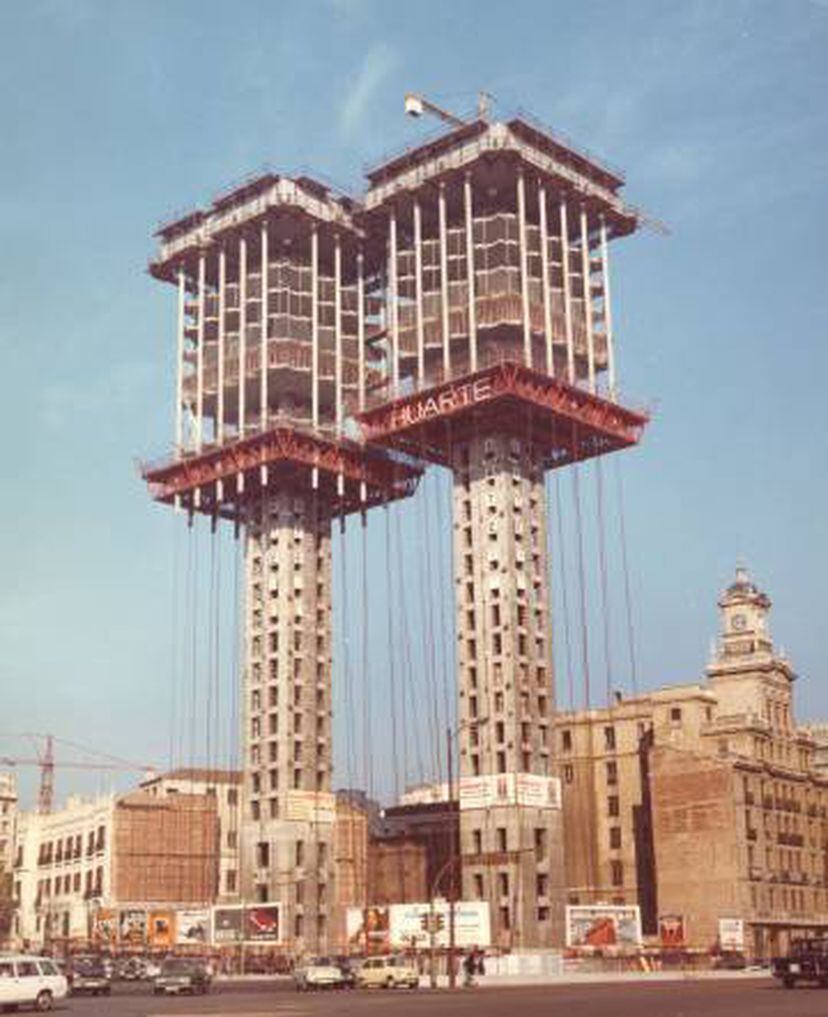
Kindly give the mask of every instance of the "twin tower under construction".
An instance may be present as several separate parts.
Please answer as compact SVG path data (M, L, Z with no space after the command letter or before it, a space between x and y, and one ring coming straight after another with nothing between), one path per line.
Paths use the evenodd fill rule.
M244 532L243 799L241 894L244 899L279 902L284 941L294 950L327 948L334 880L331 724L331 521L412 495L425 468L448 468L453 476L453 561L456 613L461 887L463 899L487 901L493 930L517 930L520 946L561 945L564 901L560 791L555 772L552 726L555 707L544 472L636 444L647 419L618 401L610 294L609 243L637 230L641 216L620 197L623 178L523 116L500 123L480 116L369 171L366 192L358 199L337 194L311 178L264 174L162 229L151 273L177 288L176 429L173 457L144 471L154 499L233 522Z

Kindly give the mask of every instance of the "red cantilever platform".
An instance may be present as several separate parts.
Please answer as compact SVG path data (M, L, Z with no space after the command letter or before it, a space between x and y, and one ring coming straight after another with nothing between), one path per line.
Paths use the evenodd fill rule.
M555 468L637 444L650 417L555 378L513 362L502 362L458 379L385 403L357 416L367 442L402 451L430 462L449 464L451 445L494 429L519 436L544 452L547 468Z
M412 495L423 470L418 466L380 450L368 448L349 440L323 436L291 427L279 427L229 444L212 446L199 453L185 454L161 463L143 465L141 471L155 500L171 504L178 498L187 509L230 518L241 518L246 502L259 500L269 486L315 494L338 514L348 514ZM313 486L314 470L317 476L317 486ZM266 466L267 483L262 482Z

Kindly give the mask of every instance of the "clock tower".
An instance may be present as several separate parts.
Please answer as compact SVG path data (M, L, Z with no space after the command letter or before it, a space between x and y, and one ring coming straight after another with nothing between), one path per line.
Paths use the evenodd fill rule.
M734 581L725 589L718 601L721 620L721 630L717 646L707 670L707 677L719 700L718 713L726 715L743 714L757 716L787 727L790 723L791 686L795 676L790 665L783 655L776 652L770 635L768 618L772 600L750 578L746 568L739 566L736 570Z
M768 628L768 616L771 605L770 598L749 579L747 571L742 565L736 568L735 580L723 593L718 602L721 613L722 630L718 657L731 658L760 653L773 653L773 647Z

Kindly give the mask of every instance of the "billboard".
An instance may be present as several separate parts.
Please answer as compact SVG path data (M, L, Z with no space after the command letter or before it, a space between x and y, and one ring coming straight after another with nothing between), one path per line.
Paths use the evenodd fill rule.
M209 909L201 908L199 909L185 909L176 911L176 945L197 945L209 943L210 921L210 914Z
M119 936L122 944L132 946L142 946L146 943L147 935L147 912L142 909L126 909L119 912Z
M642 937L641 933L640 910L638 906L611 905L567 905L566 910L566 941L568 947L619 947L632 948L640 946Z
M355 907L349 907L346 912L346 931L348 944L356 948L364 949L366 953L384 953L390 948L390 920L389 907L385 906L361 908Z
M280 905L276 903L267 903L259 905L249 906L244 909L244 940L248 942L261 942L278 943L281 937L280 920Z
M658 922L659 934L659 940L662 947L671 948L685 947L687 941L686 926L684 915L671 914L659 916Z
M98 944L105 947L112 947L117 943L119 927L118 914L114 909L101 908L94 914L93 925L93 940Z
M433 929L434 946L445 949L449 944L450 908L448 901L441 900L431 903L392 904L386 907L348 908L346 915L346 928L349 945L364 949L370 953L382 953L390 949L407 948L427 949L431 945ZM457 901L454 908L455 944L459 948L491 946L491 935L488 903L480 901Z
M212 915L213 941L216 944L242 943L244 928L244 908L239 905L237 906L214 907Z
M450 924L450 906L447 901L441 900L433 903L399 904L390 906L389 938L392 947L407 947L426 948L430 946L433 926L434 945L438 947L449 946ZM488 903L481 901L457 901L454 906L454 931L455 945L460 948L491 946L491 935Z
M559 778L525 773L505 773L461 778L459 786L460 810L492 808L501 805L518 805L531 808L548 809L561 809L561 787Z
M175 913L170 910L154 910L149 912L148 920L147 937L148 944L153 947L171 947L175 941Z
M745 945L744 928L744 923L743 919L735 918L719 918L719 945L724 950L731 950L742 951Z
M285 819L289 821L329 824L334 823L336 799L333 793L291 789L286 792L285 805Z

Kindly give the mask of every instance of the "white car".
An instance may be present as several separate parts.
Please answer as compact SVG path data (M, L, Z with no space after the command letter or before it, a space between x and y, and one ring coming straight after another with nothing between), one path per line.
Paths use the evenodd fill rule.
M332 989L343 988L345 984L345 977L341 968L332 957L319 957L305 959L294 970L294 980L297 991L308 991L318 989Z
M403 957L391 956L381 956L366 959L361 966L356 976L356 982L359 987L368 988L403 988L416 989L419 984L419 974L416 966Z
M64 999L68 993L68 981L51 958L19 954L0 955L0 1011L29 1005L38 1011L44 1012L52 1009L55 1001Z

